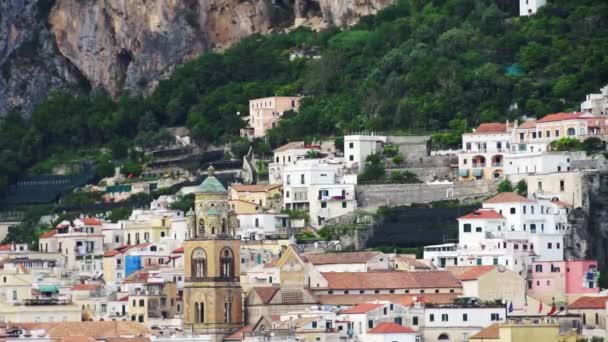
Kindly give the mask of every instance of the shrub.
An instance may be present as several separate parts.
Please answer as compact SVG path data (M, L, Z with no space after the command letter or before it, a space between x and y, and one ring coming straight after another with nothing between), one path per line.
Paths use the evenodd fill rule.
M513 189L513 185L509 179L505 179L498 185L498 189L497 189L499 193L508 192L513 192L514 188Z

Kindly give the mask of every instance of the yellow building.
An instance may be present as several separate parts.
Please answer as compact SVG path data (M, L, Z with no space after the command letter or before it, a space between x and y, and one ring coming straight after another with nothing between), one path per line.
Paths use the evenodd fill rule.
M149 324L151 319L170 319L175 317L178 312L177 307L178 301L177 288L175 282L170 282L152 281L148 280L148 283L144 284L140 287L131 289L129 293L129 306L128 311L132 321L136 321L140 323Z
M232 184L229 189L230 200L232 201L239 200L257 205L260 208L266 208L266 209L275 207L276 202L282 198L281 185L273 184L275 185L254 185ZM237 215L242 213L237 211Z
M138 245L144 243L155 243L160 242L161 238L168 237L171 227L171 220L167 218L158 218L143 222L133 222L129 221L125 222L123 237L126 244L129 245Z
M545 318L540 317L533 320L512 321L505 323L492 325L483 329L476 334L469 337L469 341L474 342L537 342L544 341L567 342L576 342L579 336L575 330L560 332L560 326L556 319L547 317Z
M4 302L8 304L17 304L32 298L32 285L33 279L32 275L23 268L19 267L14 270L6 270L2 269L0 272L0 296L4 297ZM5 304L0 302L0 306Z
M227 190L214 175L214 170L211 166L208 171L208 177L204 180L195 196L195 209L196 215L193 222L189 222L189 239L184 242L184 272L185 276L184 293L184 306L183 323L185 331L211 335L213 341L222 341L225 336L234 332L243 326L242 297L242 290L240 284L240 240L234 238L234 215L229 206Z
M260 206L257 204L238 199L234 200L229 200L230 207L234 213L238 215L245 214L251 214L256 213L260 210Z

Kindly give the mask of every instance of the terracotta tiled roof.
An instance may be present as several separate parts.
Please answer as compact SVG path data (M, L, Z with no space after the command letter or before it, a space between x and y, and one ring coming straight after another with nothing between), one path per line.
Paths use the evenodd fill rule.
M95 339L106 339L112 337L118 337L128 335L132 335L137 336L149 334L149 330L143 325L137 322L127 321L84 321L82 322L66 322L44 323L13 323L14 326L20 327L29 330L45 330L47 335L52 339L58 339L72 335L76 332L82 336L91 337Z
M329 289L396 289L419 288L456 288L461 287L460 282L449 272L443 271L410 272L398 271L375 271L371 272L324 272L322 274L328 282Z
M432 293L430 294L359 294L325 295L321 295L317 296L320 304L327 305L355 305L369 302L377 300L388 301L406 306L410 306L415 302L414 298L418 301L425 303L436 304L451 304L459 294L457 293L440 293L438 294Z
M570 207L570 208L574 206L570 204L569 203L558 200L554 200L552 201L551 202L551 203L564 207Z
M537 121L537 122L542 123L547 122L562 121L575 119L579 119L583 113L579 112L571 113L565 113L561 112L561 113L550 114L545 116Z
M483 329L476 334L472 335L470 338L471 340L476 339L484 340L489 339L500 339L499 324L495 323Z
M516 193L512 192L502 192L504 193L500 193L493 197L483 202L484 203L507 203L528 202L533 202L533 201Z
M253 325L246 325L232 334L225 337L224 340L238 341L242 341L244 338L244 333L253 331L254 327Z
M497 212L493 210L484 209L480 209L472 212L468 214L458 218L459 219L464 219L468 220L473 219L505 219L502 215Z
M149 277L148 271L144 270L138 270L133 273L127 277L123 279L123 283L146 283L148 280L148 275Z
M59 341L64 342L96 342L96 340L94 338L86 336L76 335L72 335L74 336L66 336L64 337Z
M487 265L483 266L451 266L446 269L453 274L457 279L461 281L476 280L487 273L495 269L495 266L491 265Z
M362 304L357 304L356 306L343 310L342 310L338 313L342 314L364 314L369 312L382 306L383 306L383 304L375 303L360 303Z
M273 287L255 287L251 290L254 290L259 296L263 302L265 304L269 304L272 299L279 289L280 288L275 286Z
M522 124L517 127L520 129L531 129L536 127L536 120L529 120L522 123Z
M274 259L264 264L264 268L269 268L276 267L279 259Z
M70 289L73 291L88 291L96 289L102 286L101 284L76 284Z
M570 309L605 309L608 298L607 296L600 296L596 297L586 296L587 297L582 297L578 299L567 307Z
M300 149L304 148L311 149L320 149L320 145L308 145L304 143L306 142L301 141L297 141L295 142L291 142L279 147L273 151L276 152L280 152L285 151L291 149Z
M410 257L400 256L396 256L395 259L397 260L401 260L408 263L416 268L423 269L431 269L433 268L429 265L417 260L417 259Z
M184 247L182 247L184 246L180 247L172 251L173 254L177 254L182 253L183 255L184 251Z
M124 253L124 252L134 246L127 245L123 245L123 246L117 248L106 252L104 253L104 257L110 257L114 256L118 254Z
M279 184L271 184L265 185L261 184L251 185L238 184L234 184L229 187L239 192L264 192L272 190L281 187L281 185Z
M307 253L303 254L312 264L316 265L339 264L344 264L365 263L369 261L376 256L383 254L380 252L349 252L345 253Z
M13 244L11 243L12 244L8 244L0 245L0 251L8 251L12 250Z
M412 329L392 322L381 322L375 327L368 331L368 333L383 334L414 334L417 332Z
M88 226L95 225L102 225L102 222L99 220L95 218L85 218L84 220L83 218L83 223Z
M507 127L506 123L481 123L475 130L474 134L489 133L506 133L507 129Z
M48 238L53 236L57 233L57 229L53 229L51 230L46 232L39 237L41 238Z
M151 342L150 338L146 337L137 336L135 337L117 337L107 338L105 342Z

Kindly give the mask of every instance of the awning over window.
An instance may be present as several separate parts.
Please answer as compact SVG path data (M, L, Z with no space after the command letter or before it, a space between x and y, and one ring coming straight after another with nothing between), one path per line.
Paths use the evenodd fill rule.
M483 174L483 169L473 169L473 176L477 177L481 177Z
M467 177L469 173L469 170L467 169L459 169L459 176L463 177Z
M54 293L58 293L59 291L57 286L55 285L39 285L38 290L41 292Z

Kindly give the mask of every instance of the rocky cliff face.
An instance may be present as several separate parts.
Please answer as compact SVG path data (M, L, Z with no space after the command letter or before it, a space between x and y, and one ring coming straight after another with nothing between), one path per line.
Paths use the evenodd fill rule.
M166 76L178 65L210 49L222 49L244 37L256 33L267 33L274 29L298 25L308 25L316 28L351 25L363 16L373 14L395 0L80 0L5 0L0 3L0 113L13 109L29 111L53 89L68 87L83 78L93 86L106 89L115 97L125 89L135 93L144 93L154 88L158 80Z
M570 217L571 229L565 239L565 252L566 258L570 260L593 259L598 260L602 274L608 270L608 174L605 170L601 172L590 172L584 175L583 180L583 189L582 193L588 195L584 200L583 208L579 208L575 209Z
M51 5L50 1L2 0L0 4L0 115L13 110L29 113L35 105L46 97L50 89L64 88L72 84L78 84L81 79L79 72L58 51L47 24L45 17Z

